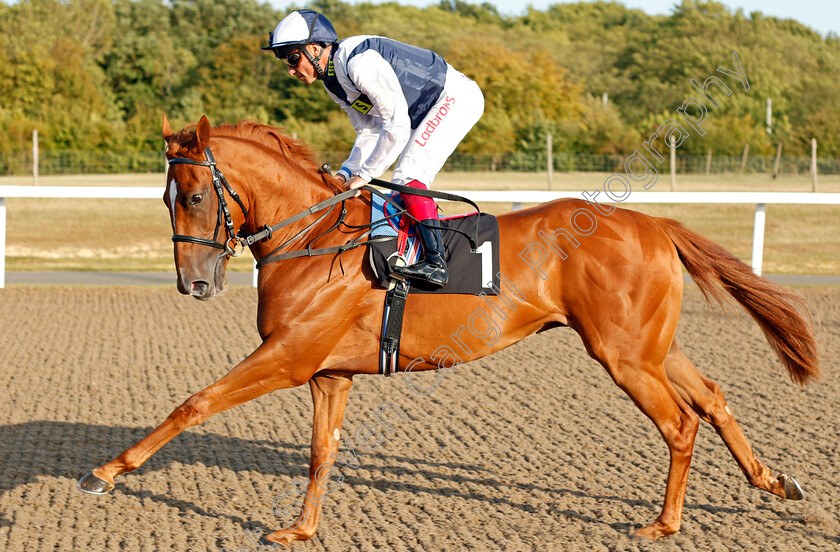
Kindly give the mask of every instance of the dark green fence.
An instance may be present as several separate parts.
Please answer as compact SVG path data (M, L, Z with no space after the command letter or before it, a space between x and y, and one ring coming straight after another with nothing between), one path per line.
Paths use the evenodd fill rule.
M165 162L163 152L141 152L135 151L113 152L61 150L39 152L39 175L48 175L143 173L164 172ZM477 154L456 152L449 158L443 170L472 172L495 171L540 172L547 171L547 153ZM748 156L745 161L742 157L691 155L676 155L676 172L680 174L724 174L728 173L769 174L773 172L775 156ZM553 170L557 172L593 172L614 173L623 172L626 156L558 153L553 156ZM0 152L0 176L24 176L33 174L33 157L31 151L16 152ZM779 175L806 175L810 173L811 158L806 157L781 157L779 165ZM823 158L817 160L818 174L840 174L840 160ZM338 170L347 153L326 152L318 157L331 164L333 171ZM666 155L665 162L654 165L660 173L668 172L670 161Z
M150 152L126 151L122 152L58 150L60 151L39 151L38 175L106 174L129 173L163 172L165 168L165 159L162 151ZM33 156L31 150L21 152L0 152L0 176L24 176L33 174Z
M484 172L508 171L527 172L547 172L547 153L480 154L455 152L444 165L443 171ZM705 155L676 155L676 172L680 174L773 174L775 156L748 156L745 162L742 157L711 156L711 160ZM627 156L615 154L607 155L558 153L553 155L553 170L557 172L591 172L614 173L624 172L624 163ZM778 171L779 175L810 175L811 158L807 157L781 157ZM817 158L818 174L840 174L840 159ZM347 155L343 153L328 152L321 155L336 172ZM664 163L654 163L657 172L664 173L670 172L670 161L666 152ZM638 163L633 166L638 173L642 168Z

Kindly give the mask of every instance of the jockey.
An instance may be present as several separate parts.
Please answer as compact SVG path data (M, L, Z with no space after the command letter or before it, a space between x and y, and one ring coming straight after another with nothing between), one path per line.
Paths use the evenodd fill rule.
M339 41L335 30L327 18L313 10L296 10L282 20L270 35L269 46L261 49L273 51L278 60L285 60L290 74L308 85L321 79L332 99L344 109L356 130L356 140L349 156L336 175L352 190L380 176L398 159L392 182L420 189L427 190L449 156L482 115L484 107L483 95L477 84L452 67L440 56L434 52L379 36L355 36ZM440 287L447 283L448 275L436 204L432 198L405 194L404 201L409 214L422 224L415 224L423 247L422 259L414 265L394 269L402 278L418 280Z

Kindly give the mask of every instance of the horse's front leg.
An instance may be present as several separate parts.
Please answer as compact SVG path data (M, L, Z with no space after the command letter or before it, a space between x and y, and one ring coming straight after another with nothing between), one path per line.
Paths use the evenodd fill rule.
M334 466L335 460L334 455L338 449L340 431L353 376L335 375L317 375L310 380L310 385L314 407L314 418L309 475L309 483L297 518L287 527L264 536L264 540L273 543L289 544L296 540L307 540L315 534L318 526L324 499L327 492L342 481L343 477L338 474ZM272 509L277 513L278 505L273 505Z
M113 460L95 469L78 481L77 486L82 491L94 494L105 494L114 488L114 476L135 470L174 437L187 428L200 424L212 415L277 389L295 387L308 380L311 373L297 369L287 370L286 366L302 366L298 363L284 362L280 355L281 348L264 341L261 346L218 381L192 396L174 410L164 422L138 443L126 450Z

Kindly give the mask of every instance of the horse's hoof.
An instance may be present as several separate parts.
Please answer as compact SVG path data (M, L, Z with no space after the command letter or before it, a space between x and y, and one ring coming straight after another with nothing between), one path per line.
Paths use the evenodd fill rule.
M272 550L279 550L281 545L279 543L268 540L264 534L259 540L259 543L264 547L268 547Z
M80 479L76 485L79 490L86 493L97 495L103 495L113 490L114 485L96 476L91 472Z
M277 550L283 547L291 546L291 544L294 539L289 535L284 535L280 537L276 540L270 540L267 538L269 534L261 536L259 543L265 547L269 547L271 551L272 550ZM278 531L274 533L280 533Z
M657 522L652 525L640 528L634 531L633 536L643 538L653 541L657 541L659 538L676 533L679 530L665 527L665 526Z
M779 482L783 483L784 486L785 498L791 500L800 500L804 499L804 493L801 487L794 478L786 474L782 474L777 477Z

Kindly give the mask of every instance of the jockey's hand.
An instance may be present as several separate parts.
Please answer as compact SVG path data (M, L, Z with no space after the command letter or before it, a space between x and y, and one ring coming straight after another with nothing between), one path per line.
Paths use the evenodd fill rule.
M345 183L345 185L348 190L352 189L356 189L369 183L359 176L355 176ZM358 197L361 192L357 192L354 197Z

